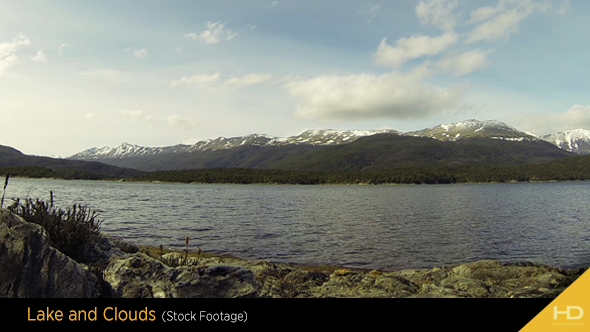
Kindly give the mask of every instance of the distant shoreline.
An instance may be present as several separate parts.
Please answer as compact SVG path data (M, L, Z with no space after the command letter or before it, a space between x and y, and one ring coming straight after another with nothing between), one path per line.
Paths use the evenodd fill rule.
M362 182L340 183L317 183L311 184L289 183L267 182L251 182L247 183L229 182L191 182L173 181L151 180L121 179L74 179L37 177L33 177L14 175L10 175L11 179L51 180L76 181L102 182L125 183L143 183L166 184L170 183L177 184L186 184L205 185L209 184L226 185L275 185L298 186L401 186L424 185L452 185L475 184L507 184L530 183L561 183L584 182L590 181L590 179L562 180L538 180L518 181L514 180L508 181L469 182L441 183L368 183ZM0 178L6 176L0 174Z
M33 166L20 166L0 167L0 177L9 174L15 177L85 180L104 180L130 182L218 183L247 184L281 184L304 185L333 184L358 185L389 184L439 184L474 183L552 182L590 181L590 155L562 158L540 164L486 165L411 167L374 170L367 168L347 170L336 169L319 171L274 169L236 168L206 168L200 169L157 171L149 172L134 170L140 174L115 174L91 172L67 168L52 168Z

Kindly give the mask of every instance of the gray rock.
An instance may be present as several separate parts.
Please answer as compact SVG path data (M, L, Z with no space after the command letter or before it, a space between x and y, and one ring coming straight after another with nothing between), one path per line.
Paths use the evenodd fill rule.
M0 209L0 297L21 298L77 298L98 297L100 287L97 277L91 273L88 269L49 245L47 232L41 226L27 222L21 218L4 209Z
M137 245L127 242L122 239L118 238L111 238L110 241L111 243L125 253L135 253L139 252L139 248Z
M253 272L238 266L217 265L206 267L169 267L161 262L142 253L137 253L123 259L113 259L103 272L104 280L112 286L112 297L149 298L155 297L178 298L202 298L211 297L217 298L228 297L232 298L241 297L258 297L258 286Z

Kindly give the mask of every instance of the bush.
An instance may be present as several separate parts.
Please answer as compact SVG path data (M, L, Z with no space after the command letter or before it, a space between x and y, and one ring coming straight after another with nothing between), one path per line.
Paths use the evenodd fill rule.
M100 242L100 226L102 221L97 219L97 214L85 206L74 204L71 208L63 209L54 207L53 202L53 196L51 192L50 204L37 198L34 202L31 198L26 198L23 204L18 198L7 208L27 221L33 223L40 225L46 229L49 235L50 244L57 249L80 263L87 263L90 258L88 254Z

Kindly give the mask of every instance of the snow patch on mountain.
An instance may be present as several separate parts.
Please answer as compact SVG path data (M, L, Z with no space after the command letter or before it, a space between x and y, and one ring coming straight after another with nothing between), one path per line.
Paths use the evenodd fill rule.
M223 137L199 141L193 145L178 145L166 147L146 147L125 143L117 147L91 148L69 157L68 159L88 160L115 159L143 156L166 153L179 153L230 149L243 146L280 146L292 144L323 145L327 145L342 144L351 142L361 137L384 133L395 134L400 134L398 131L386 129L382 130L337 130L331 129L325 130L317 129L305 130L302 134L288 137L276 137L260 134L253 134L245 136L227 138Z
M485 137L495 139L515 141L536 141L540 139L537 136L527 133L521 131L502 122L495 120L491 120L481 121L472 119L470 120L447 124L442 124L435 127L411 132L406 132L404 135L429 137L440 140L451 141L476 137Z
M575 130L570 130L546 135L542 136L542 139L551 143L555 145L564 150L578 154L590 154L590 130L582 129L573 129Z

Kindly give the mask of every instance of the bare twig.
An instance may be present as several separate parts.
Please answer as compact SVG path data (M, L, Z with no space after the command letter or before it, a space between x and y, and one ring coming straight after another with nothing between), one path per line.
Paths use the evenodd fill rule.
M8 184L9 178L9 173L6 174L5 182L4 184L2 197L0 201L0 207L1 209L4 205L4 201L6 188Z

